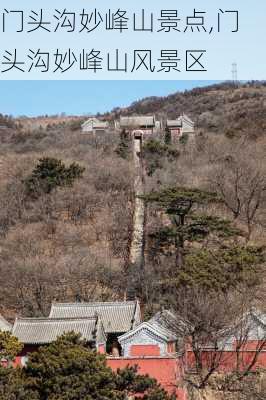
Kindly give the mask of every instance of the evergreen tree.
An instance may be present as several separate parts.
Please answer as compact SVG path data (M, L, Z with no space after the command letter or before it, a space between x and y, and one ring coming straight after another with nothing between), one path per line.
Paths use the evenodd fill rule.
M17 338L13 336L10 332L4 332L0 331L0 360L6 360L8 365L2 366L0 362L0 400L27 400L28 398L24 389L24 385L23 372L18 368L13 368L12 363L18 353L20 353L24 346L19 342ZM31 397L32 400L35 400L34 397Z
M107 366L105 356L98 353L94 350L89 349L85 342L79 338L80 336L73 333L69 333L60 337L53 343L48 346L40 348L39 351L30 355L28 364L25 370L25 386L27 391L40 400L76 400L80 399L85 400L126 400L128 395L138 399L140 394L144 400L169 400L169 398L164 390L158 386L155 380L145 376L138 376L135 368L128 368L121 370L116 374Z
M150 193L143 197L149 205L155 203L157 211L164 211L170 223L166 224L154 229L149 235L151 246L151 255L155 263L157 256L162 255L170 259L175 258L176 269L168 267L169 263L164 261L164 270L156 270L156 278L158 287L162 296L169 300L170 288L174 293L176 288L197 286L209 290L220 290L224 291L234 288L240 284L251 286L257 285L263 273L263 268L265 260L265 252L263 248L254 246L243 246L243 240L244 232L235 227L232 221L221 218L208 212L209 206L213 204L219 205L220 200L216 193L192 188L180 187L174 187Z
M8 361L9 362L13 361L17 354L23 349L23 345L19 342L17 338L13 336L10 332L6 331L2 332L1 330L0 332L0 359L4 359Z
M148 176L152 176L157 169L163 169L164 160L171 162L175 160L180 156L178 150L169 144L163 144L158 140L154 139L150 139L144 142L143 149L143 156L145 161L145 165Z
M53 158L48 157L40 159L38 163L34 169L31 174L25 181L26 191L29 196L33 198L38 198L42 194L48 194L52 192L56 187L69 186L73 185L74 181L82 176L85 168L76 163L72 163L69 167L66 167L64 163L60 160Z
M24 371L20 368L8 367L4 367L0 366L0 400L39 400L38 394L31 392L25 388L25 378Z
M126 159L129 157L130 151L130 134L124 129L123 129L120 134L120 141L118 146L116 150L115 151L117 155L124 159Z
M165 143L166 145L170 145L172 143L172 139L171 132L169 128L170 127L166 127L165 132Z
M147 203L156 203L168 216L172 225L158 229L150 235L154 242L156 248L167 251L174 246L176 254L176 266L183 267L185 247L186 242L200 241L212 233L219 237L228 238L237 235L241 235L240 231L232 226L230 222L215 216L206 214L200 211L200 207L207 206L212 203L218 203L220 200L215 193L193 188L179 187L173 187L157 192L152 192L144 197Z

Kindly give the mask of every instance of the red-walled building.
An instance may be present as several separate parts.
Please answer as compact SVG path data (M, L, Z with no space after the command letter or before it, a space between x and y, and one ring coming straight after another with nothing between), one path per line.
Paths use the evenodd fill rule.
M185 395L182 389L178 389L177 384L181 381L182 373L180 365L179 355L176 348L177 338L175 334L165 327L160 324L156 320L152 319L147 322L143 322L130 331L119 337L118 340L121 346L121 357L117 358L108 357L108 365L113 369L122 368L128 365L138 365L140 374L147 374L154 378L171 394L178 394L180 399L185 399Z
M172 139L181 137L185 134L189 134L194 133L195 129L195 127L194 123L187 115L183 114L180 117L174 120L167 120L166 123L166 127L170 130Z
M46 318L22 318L16 319L11 333L18 338L20 342L24 344L24 347L22 351L15 360L15 364L24 366L26 363L28 358L28 354L37 350L41 346L51 343L66 332L75 332L80 333L83 339L85 339L89 346L96 349L101 352L105 352L105 348L107 339L101 319L97 316L93 317L81 318L56 318L52 319Z
M141 322L141 315L139 303L135 302L79 303L53 303L49 318L20 318L16 320L11 332L24 344L24 348L16 360L16 365L25 365L29 353L36 351L39 347L53 342L56 338L64 333L72 331L81 334L91 347L102 353L106 353L108 365L115 371L119 368L137 365L139 374L147 374L156 379L170 394L175 393L178 399L187 400L186 392L180 385L184 372L193 370L195 366L194 355L189 344L189 337L186 343L176 334L178 326L184 329L184 323L177 320L173 314L166 310L157 314L147 322ZM211 344L203 348L201 357L207 368L214 356L218 354L219 362L218 372L228 372L236 370L237 360L241 369L250 364L256 354L259 345L265 343L266 337L266 316L253 311L248 313L238 326L231 330L235 334L225 335L224 341L212 348ZM262 346L261 351L255 359L252 369L266 367L266 346ZM238 345L239 352L235 351ZM5 324L5 328L11 328Z
M136 116L122 116L121 115L120 120L118 125L121 130L124 130L128 132L132 132L135 130L140 130L142 131L144 135L150 135L156 132L160 131L161 126L159 121L156 121L156 119L154 115L148 116L144 115L142 116L138 115Z

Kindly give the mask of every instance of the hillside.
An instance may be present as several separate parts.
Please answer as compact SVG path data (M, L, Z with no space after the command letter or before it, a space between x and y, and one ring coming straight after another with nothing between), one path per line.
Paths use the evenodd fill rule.
M128 263L134 207L134 167L132 153L132 142L130 138L121 138L118 133L110 132L97 136L81 135L80 124L84 117L49 117L14 119L3 116L3 124L8 125L0 131L0 312L10 320L16 315L46 315L52 301L123 299L130 286L142 299L148 313L155 311L169 301L170 291L168 285L173 283L184 284L195 281L203 285L227 288L246 281L243 274L263 284L265 272L257 255L244 253L237 254L237 270L233 265L236 255L232 253L231 261L225 260L225 253L219 253L219 265L215 264L216 273L212 273L213 261L205 252L199 260L194 253L197 249L223 251L216 246L247 245L265 245L266 208L265 115L266 87L264 83L255 83L234 87L225 84L198 89L161 98L148 98L133 104L126 109L116 109L107 114L109 119L122 115L154 113L158 116L172 118L184 112L196 120L197 129L194 142L164 144L164 132L152 142L146 141L143 150L143 160L145 179L145 193L180 186L206 191L216 191L223 199L223 204L195 204L195 211L210 214L204 223L212 221L211 216L229 219L234 228L244 231L240 236L215 219L215 225L235 235L230 239L214 235L199 241L197 235L187 237L183 244L187 268L180 273L176 268L176 250L173 243L158 243L157 239L167 239L170 223L169 217L150 203L147 208L145 232L145 271L130 271ZM66 168L76 162L84 171L81 177L68 184L59 186L50 191L39 192L33 197L28 191L27 182L43 157L61 160ZM243 140L243 135L253 139L249 141ZM156 228L163 229L157 237ZM248 271L242 260L247 259Z
M120 114L155 114L159 117L172 119L184 113L188 114L196 123L199 130L211 132L223 133L230 136L245 134L254 138L266 133L266 120L265 116L266 108L266 84L261 82L253 82L237 86L227 83L194 89L190 91L181 92L165 97L152 97L141 100L124 109L115 109L112 114L116 116Z

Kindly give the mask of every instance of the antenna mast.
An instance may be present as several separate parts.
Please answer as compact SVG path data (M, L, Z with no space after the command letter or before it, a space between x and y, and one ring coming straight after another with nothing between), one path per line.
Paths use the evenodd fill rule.
M234 62L232 65L232 80L236 85L238 81L238 74L237 63Z

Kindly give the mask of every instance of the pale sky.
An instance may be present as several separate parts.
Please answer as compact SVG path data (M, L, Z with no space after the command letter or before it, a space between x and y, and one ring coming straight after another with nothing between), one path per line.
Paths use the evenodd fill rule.
M32 116L48 114L56 114L64 112L68 114L82 115L83 114L109 111L115 107L126 106L137 100L150 96L164 96L179 91L188 90L195 87L208 85L216 82L206 81L0 81L0 113L16 116L23 115Z

